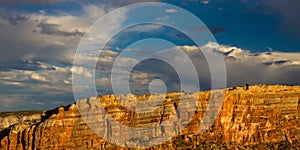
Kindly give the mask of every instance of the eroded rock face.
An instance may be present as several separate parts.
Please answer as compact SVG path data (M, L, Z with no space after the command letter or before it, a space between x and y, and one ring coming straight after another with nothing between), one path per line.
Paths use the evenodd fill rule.
M1 118L0 116L0 130L7 128L12 125L15 124L19 123L19 118L18 118L15 116L6 116L8 117L3 117Z
M199 126L210 101L210 97L215 98L221 96L211 91L189 94L177 93L172 93L165 95L144 95L140 96L130 95L109 95L80 100L75 104L50 110L45 113L40 122L30 125L20 124L1 133L1 140L0 149L7 149L105 149L129 149L125 146L141 143L140 141L148 141L175 131L178 135L160 145L149 147L149 149L176 149L199 148L207 149L236 148L262 149L265 148L271 149L282 148L300 148L300 86L279 86L257 85L250 86L248 91L243 87L239 87L232 89L226 89L226 95L214 122L204 133L199 134ZM143 137L135 138L135 134L123 127L117 125L109 126L105 120L108 114L123 125L138 128L143 128L157 126L172 117L179 118L192 118L183 130L179 130L179 123L170 124L168 129L173 131L169 131L163 128L155 128L146 132ZM162 96L164 101L150 104L147 108L125 108L123 104L126 99L131 103L139 101L145 101L150 98L154 100L160 99ZM182 113L177 111L180 102L195 98L199 103L194 112ZM95 132L101 133L106 138L116 138L124 144L120 146L115 145L108 142L96 134ZM109 128L115 128L121 130L120 135L115 136L111 133ZM88 126L82 117L88 115L94 125ZM105 115L98 115L102 113L100 107L103 107L107 114ZM137 113L142 111L138 109L150 109L145 113ZM214 114L208 114L207 118L213 117ZM217 106L209 109L219 109ZM79 112L77 105L81 107ZM185 108L186 112L191 109ZM182 94L184 98L180 100ZM84 110L84 113L79 114Z
M3 117L0 117L0 131L13 125L23 123L29 122L33 123L40 122L41 120L41 114L33 114L31 115L17 116L15 115Z

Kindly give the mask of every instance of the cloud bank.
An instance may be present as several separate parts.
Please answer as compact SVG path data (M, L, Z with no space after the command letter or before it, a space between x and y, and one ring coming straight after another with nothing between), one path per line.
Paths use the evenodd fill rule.
M210 84L210 73L205 59L202 55L201 51L206 51L212 53L219 53L223 54L226 63L228 86L238 86L247 84L286 84L293 85L300 84L300 80L296 80L300 75L300 53L269 52L257 53L252 53L248 50L230 46L222 45L215 43L210 43L200 48L193 46L177 46L172 49L181 49L189 56L198 69L201 90L208 89ZM1 103L5 104L0 107L1 110L35 108L41 108L39 104L44 103L43 107L47 106L51 108L59 104L73 103L72 94L71 73L86 74L87 78L92 75L83 68L76 68L47 64L47 62L27 62L34 65L36 70L25 70L21 68L8 70L0 70L1 79L0 84L3 90L0 99ZM179 90L178 77L169 65L160 64L157 68L157 62L153 60L139 63L131 73L130 82L131 89L137 93L148 92L151 81L155 79L160 79L166 83L171 90ZM98 60L102 67L97 69L97 74L109 74L111 70L109 70L113 64L118 54L112 50L107 50L98 58L97 55L88 57ZM111 89L110 78L97 76L96 80L96 84L99 90L98 92L108 93L111 91L101 91L101 89ZM121 60L125 68L128 63L138 61L133 58L124 58ZM183 60L174 57L173 61L179 65Z
M0 89L1 87L0 96L0 111L24 109L48 109L63 104L73 103L72 83L71 76L72 72L76 74L83 74L87 77L91 76L90 72L87 72L85 68L76 67L72 68L73 57L78 44L81 38L91 25L100 17L104 15L111 9L104 6L90 5L83 5L82 14L78 15L73 15L62 13L54 15L41 10L40 13L25 13L22 15L5 10L0 10L0 34L5 36L0 36ZM191 59L198 71L198 75L200 82L200 86L202 90L210 88L210 71L207 63L201 51L205 51L211 53L221 53L224 57L226 63L228 87L249 84L286 84L293 85L300 84L300 80L296 80L300 77L300 53L289 53L276 51L256 53L240 48L211 42L201 47L189 46L177 46L170 49L183 50ZM165 82L170 91L180 90L178 77L174 71L169 65L153 60L148 60L138 64L131 73L130 78L130 85L132 90L137 93L144 93L149 91L149 84L156 79L160 79ZM111 85L109 77L99 75L110 73L118 52L109 49L104 51L99 58L94 54L82 54L82 57L89 59L97 60L102 65L97 70L96 84L100 93L110 93ZM270 6L266 3L270 8L272 13L281 13L285 20L286 25L293 24L298 24L293 17L289 18L294 11L296 15L299 11L293 8L288 9L290 4L282 4L282 8L278 8L282 3L276 1L274 6ZM132 1L102 1L108 4L113 2L112 6L123 5L139 2L134 0ZM120 59L124 66L139 61L132 57ZM226 29L219 27L209 27L214 34L225 33ZM47 4L53 4L62 0L50 1L52 2L31 0L26 2ZM147 55L151 48L148 52L136 50L135 55ZM179 58L174 57L174 61L179 67L183 60ZM148 32L161 27L153 26L147 26ZM118 22L126 16L124 15L111 22ZM135 32L143 31L146 28L135 28ZM20 0L9 1L13 3L25 2ZM165 10L169 13L176 13L176 10ZM201 27L194 27L193 30L201 30Z

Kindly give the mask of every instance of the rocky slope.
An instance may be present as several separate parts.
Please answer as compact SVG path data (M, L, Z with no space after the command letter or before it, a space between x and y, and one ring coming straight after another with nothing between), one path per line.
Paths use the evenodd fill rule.
M235 148L242 149L299 149L300 145L300 86L258 85L253 85L247 90L243 87L226 89L226 95L224 99L223 104L212 126L201 135L198 130L201 120L208 105L210 96L215 98L219 95L210 91L195 93L199 95L198 101L199 103L196 111L192 113L188 113L192 118L183 130L179 131L175 123L171 125L171 130L178 132L178 135L167 141L159 145L146 148L149 149L186 149L190 148L209 149L231 149ZM96 118L93 124L98 124L99 115L97 115L100 101L106 112L116 120L124 125L137 128L145 128L160 124L173 116L178 118L183 116L176 110L180 102L178 97L184 93L170 93L163 96L164 100L160 106L150 106L146 108L156 107L151 112L143 113L137 113L125 108L119 100L140 101L144 101L150 98L154 99L158 99L161 95L143 95L139 96L131 95L121 96L109 95L80 100L75 104L61 107L45 112L40 121L32 124L20 123L12 126L1 131L0 136L0 149L89 149L128 149L126 146L149 140L169 133L163 128L156 128L146 133L143 138L134 138L134 134L131 133L122 126L113 126L113 128L118 128L122 131L117 138L125 143L121 146L110 143L97 135L85 122L81 116L77 107L80 104L88 104L83 106L88 106L81 109L87 110L85 114ZM98 132L103 133L107 139L113 135L104 128L100 128ZM195 97L185 93L187 100ZM100 116L100 118L105 118L108 116Z
M0 112L0 131L9 127L16 124L28 122L29 124L30 122L33 123L40 122L42 113L42 111L38 111L38 110L36 111L26 111L8 112Z

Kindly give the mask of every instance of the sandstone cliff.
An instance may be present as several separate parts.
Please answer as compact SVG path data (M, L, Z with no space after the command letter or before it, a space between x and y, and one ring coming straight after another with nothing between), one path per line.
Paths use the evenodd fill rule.
M178 132L178 135L160 145L153 146L146 149L186 149L190 148L209 149L231 149L235 148L242 149L300 149L300 86L259 85L255 85L246 90L242 87L227 89L223 104L212 126L202 134L198 133L199 126L204 113L208 105L210 96L215 97L219 95L211 95L212 91L207 91L193 94L199 94L198 100L199 104L196 111L190 114L192 118L184 129ZM123 146L119 146L112 144L95 134L82 118L77 107L78 104L88 104L87 113L94 113L95 109L99 107L95 101L101 101L101 105L105 108L106 112L116 120L124 125L139 128L144 128L159 124L172 116L178 117L182 117L176 109L179 102L178 96L183 93L170 93L164 96L164 100L160 106L149 106L149 108L154 107L153 111L146 113L137 113L125 108L119 100L142 101L150 98L154 99L158 99L159 95L145 95L137 96L131 95L121 96L109 95L80 100L75 104L61 107L45 112L40 122L32 124L20 123L1 131L0 138L0 149L89 149L128 149L126 144L138 143L143 140L146 141L156 136L168 134L163 128L153 128L153 131L147 132L143 138L134 138L134 135L125 129L121 129L123 132L119 136L119 140L123 140L125 144ZM108 138L112 136L105 128L100 129ZM177 131L177 127L174 123L172 130ZM95 120L95 124L100 123Z
M33 123L40 122L41 118L42 111L19 111L17 112L4 112L0 113L0 131L13 125L21 123L25 123L25 122L29 123Z

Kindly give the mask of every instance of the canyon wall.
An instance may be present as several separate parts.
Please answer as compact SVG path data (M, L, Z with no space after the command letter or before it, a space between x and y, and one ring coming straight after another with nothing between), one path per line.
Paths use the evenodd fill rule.
M209 149L235 148L242 149L295 149L300 147L300 86L260 85L252 85L247 91L245 87L239 87L224 89L226 93L221 107L212 105L211 109L221 110L217 114L210 113L206 114L206 118L213 118L215 114L216 118L211 126L202 133L198 132L203 117L209 103L221 96L219 91L207 91L196 93L171 93L164 95L155 94L151 95L109 95L79 100L75 103L70 105L49 110L44 113L40 121L36 123L29 123L23 122L13 125L8 128L1 130L0 137L0 149L83 149L128 149L129 144L138 147L140 143L146 142L150 140L154 141L160 137L173 132L177 135L161 144L149 147L146 149L186 149L190 148ZM184 128L180 128L180 123L170 124L168 129L161 127L155 127L148 130L147 128L159 125L173 117L184 121L185 118L191 118L188 123ZM153 105L147 105L147 107L125 108L123 105L124 100L130 103L148 101L162 100L161 105L157 105L159 101ZM195 110L187 107L178 111L180 103L196 99L198 104ZM137 136L124 127L145 128L144 136ZM105 120L109 115L122 125L109 125ZM82 116L89 116L92 121L88 121L93 124L88 126ZM117 136L111 133L109 128L117 129L121 132ZM123 144L119 146L106 140L112 138ZM139 109L150 109L145 113L140 113ZM99 137L96 133L101 133L105 138ZM182 113L185 109L188 113ZM106 111L106 114L100 111Z

